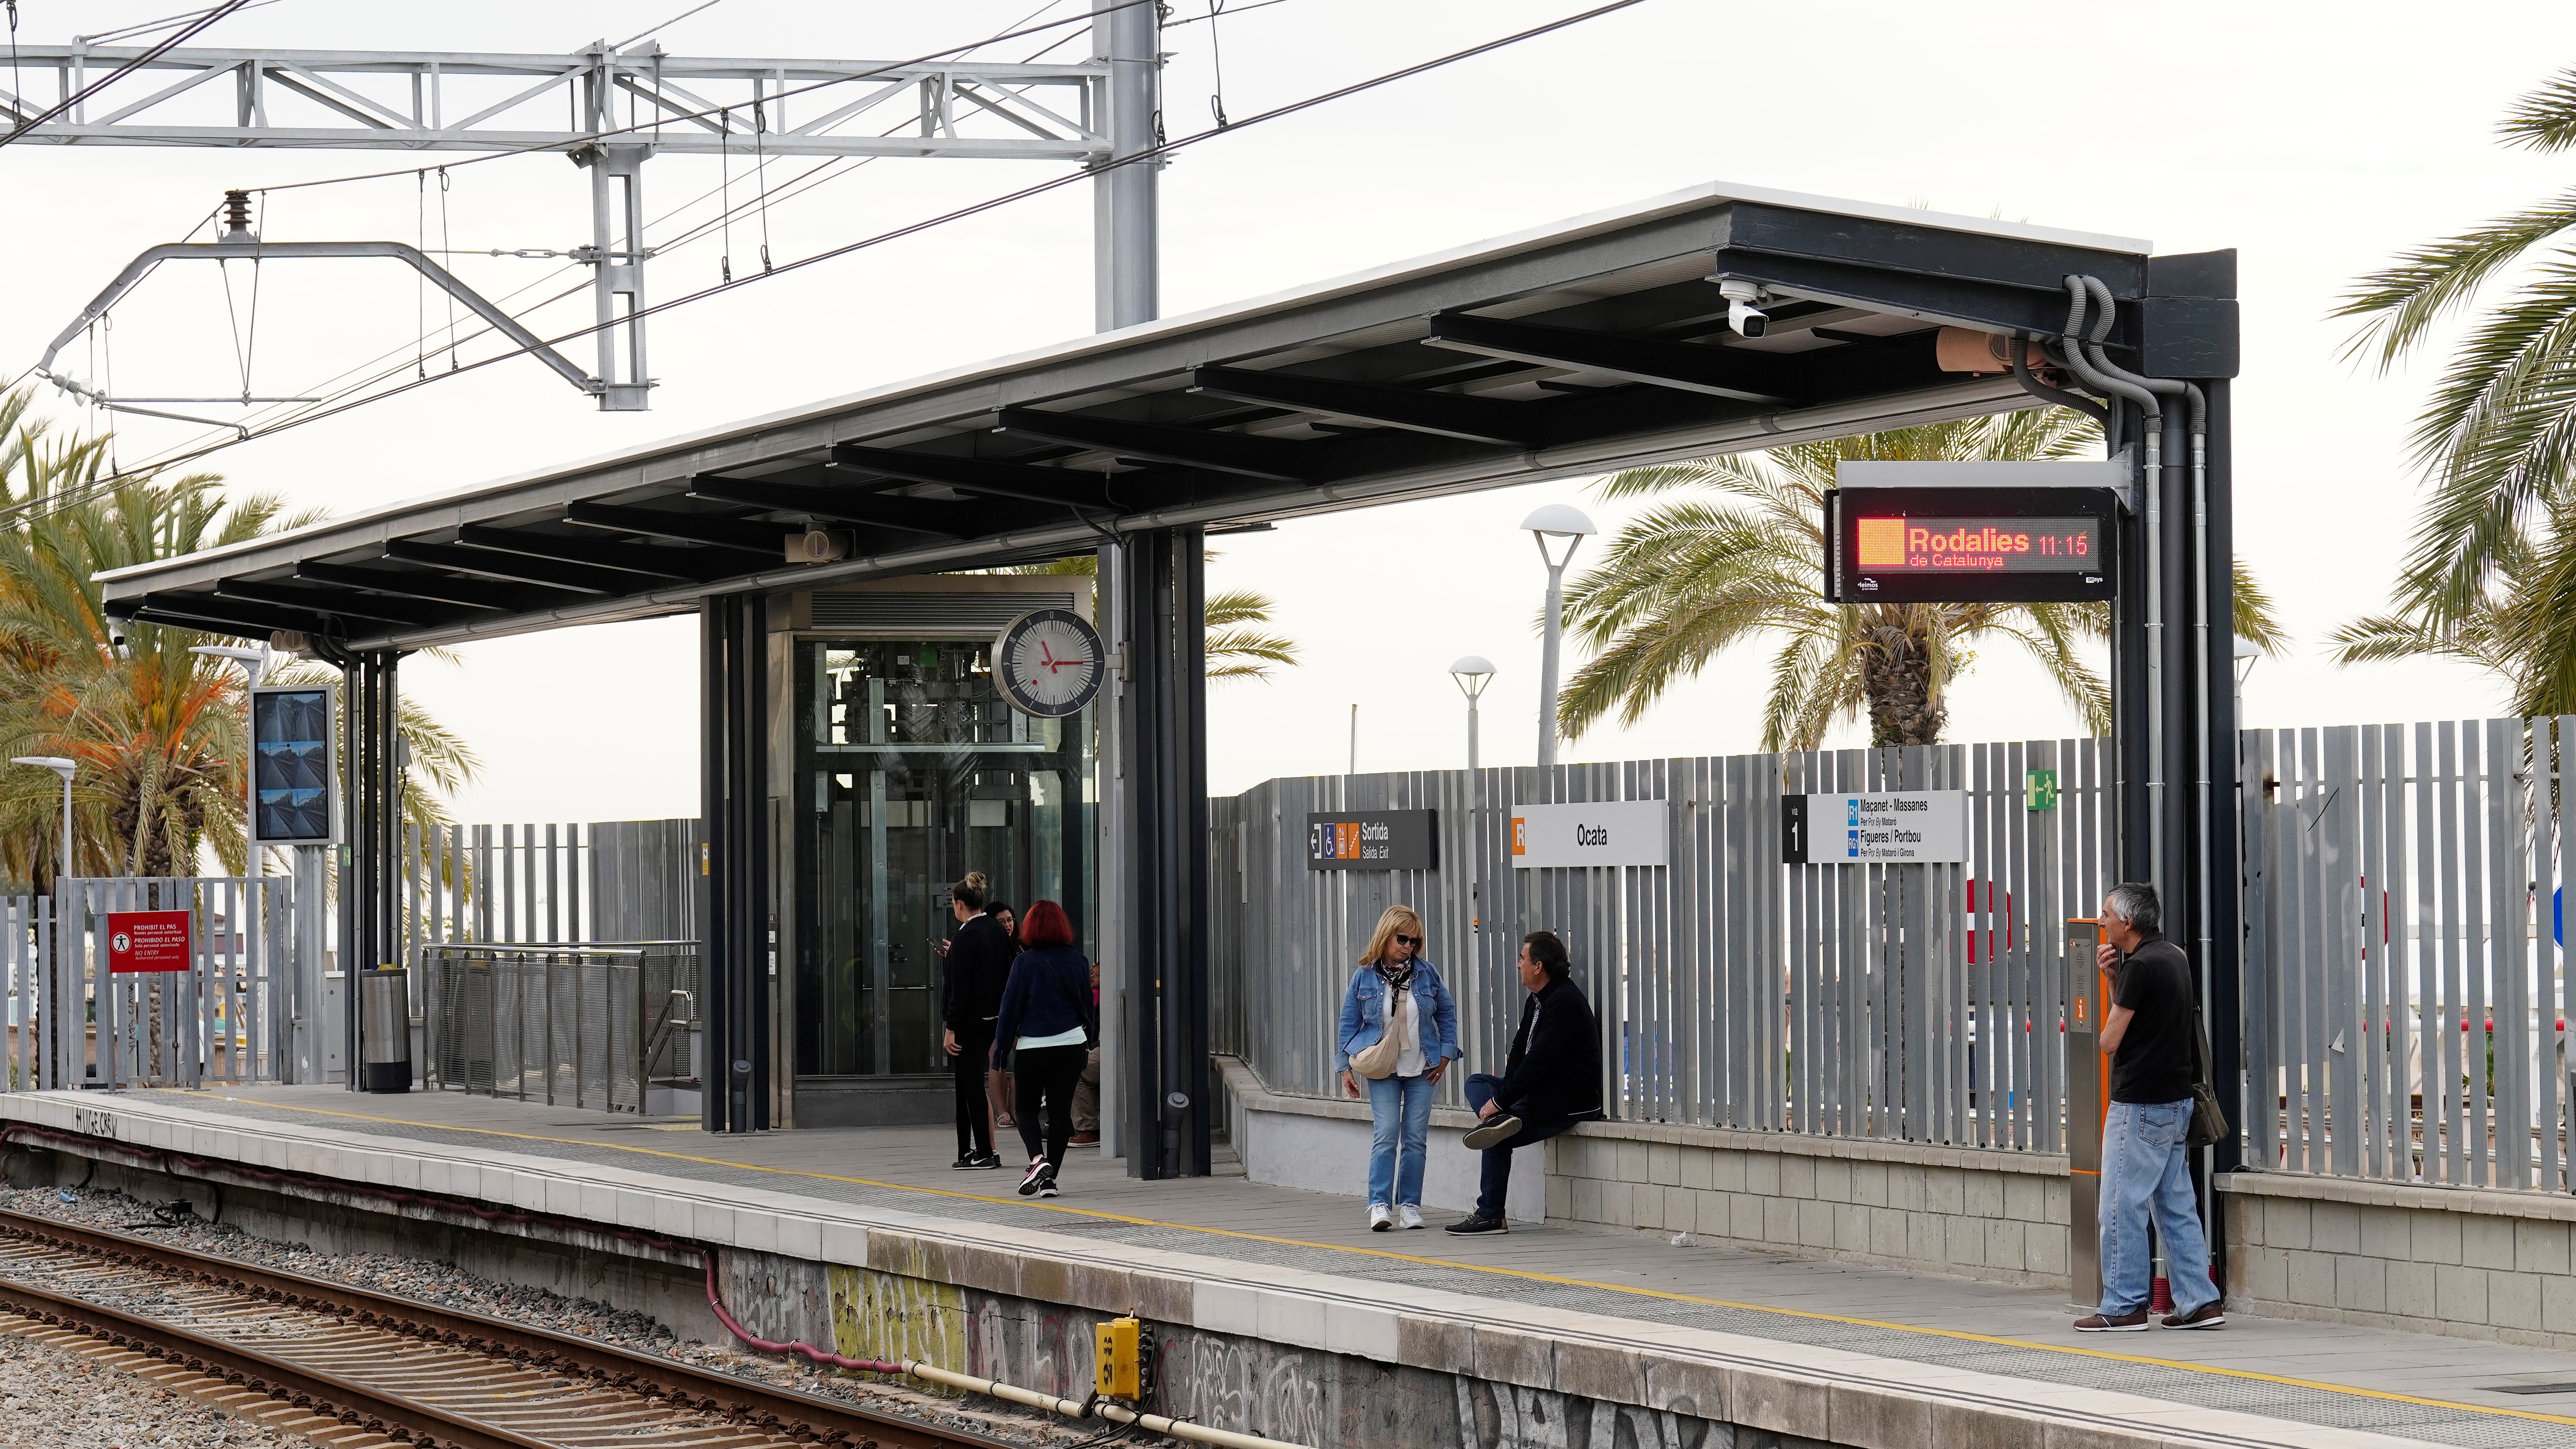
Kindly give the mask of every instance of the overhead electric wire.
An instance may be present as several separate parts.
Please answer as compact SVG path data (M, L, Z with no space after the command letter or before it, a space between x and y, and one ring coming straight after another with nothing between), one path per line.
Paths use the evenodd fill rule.
M624 324L826 261L895 241L1093 178L1106 171L1130 165L1149 164L1203 141L1295 114L1493 52L1641 4L1645 0L1614 0L1570 15L1254 114L1221 130L1212 127L1106 162L1098 167L1061 176L779 265L774 271L748 275L637 310L607 325ZM165 468L378 402L435 382L526 354L528 347L514 347L477 362L335 406L303 413L233 440L216 442L155 461L150 468ZM603 325L595 323L542 341L552 347L598 333ZM38 501L33 499L0 510L0 521L25 514ZM90 496L124 480L122 472L98 481ZM46 500L58 508L79 500L56 495Z
M370 375L346 381L362 370L399 356L400 345L309 387L297 389L297 393L320 393L312 405L327 405L395 375L401 370L399 365L384 367ZM841 156L824 159L778 189L768 200L781 201L803 194L821 185L848 175L880 158L875 156L852 157ZM752 206L749 201L736 208L727 198L719 203L723 209L719 215L685 230L679 236L649 250L654 254L666 253L701 239ZM1027 23L1062 0L1051 0L1013 22L1001 31L982 40L951 48L957 53L965 54L992 44L1031 33ZM416 376L426 377L425 354L429 342L438 335L439 329L428 328L422 318L416 316L416 334L409 344L415 352ZM547 307L591 289L591 281L582 281L528 306L524 311L513 314L514 319L523 321ZM706 190L671 208L649 222L648 227L668 221L711 196L719 195L725 188L721 181L720 186ZM496 303L506 303L577 267L567 266L555 270L495 299ZM454 362L454 348L463 342L475 340L496 330L488 325L460 335L450 331L451 366ZM183 240L191 238L223 211L220 204L203 216ZM262 412L253 412L236 424L226 425L225 431L238 433L243 425L259 420ZM260 190L263 222L270 202L267 191L288 188L276 187ZM24 370L0 393L14 388L36 369L32 366ZM879 137L890 136L912 123L907 119L880 133ZM413 173L424 191L427 168L420 168ZM830 175L817 176L836 167L842 168ZM252 433L273 430L272 427L251 429ZM183 444L174 452L184 452L188 445ZM416 225L426 230L416 215ZM253 0L255 5L271 0ZM1282 0L1264 0L1274 5ZM294 416L290 411L281 422ZM416 297L416 313L421 309ZM159 462L142 466L162 466ZM9 515L0 511L0 519Z
M5 146L32 130L57 118L134 71L145 66L227 16L248 6L251 0L225 0L199 15L196 20L99 79L66 96L53 107L25 121L0 139L0 146Z

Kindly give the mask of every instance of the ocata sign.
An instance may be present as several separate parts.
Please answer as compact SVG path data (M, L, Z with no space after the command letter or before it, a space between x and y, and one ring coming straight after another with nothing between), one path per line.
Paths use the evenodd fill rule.
M1546 868L1666 865L1668 858L1668 802L1657 800L1515 806L1511 815L1512 864L1517 868Z

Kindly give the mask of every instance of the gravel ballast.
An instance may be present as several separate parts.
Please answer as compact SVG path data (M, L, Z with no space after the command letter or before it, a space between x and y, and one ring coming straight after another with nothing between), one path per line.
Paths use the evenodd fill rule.
M14 1449L312 1449L311 1440L279 1433L159 1387L136 1376L33 1339L0 1332L0 1440Z
M1087 1438L1105 1427L1094 1420L1084 1429L1059 1419L976 1405L971 1412L952 1399L817 1370L795 1361L681 1339L648 1315L530 1287L496 1282L439 1262L380 1254L326 1255L299 1244L262 1239L183 1211L110 1192L76 1192L47 1188L0 1190L0 1208L86 1227L125 1232L183 1249L572 1334L710 1370L851 1402L937 1426L970 1431L1036 1446L1056 1446ZM219 1419L247 1438L209 1439L178 1432L178 1419L155 1420L152 1434L128 1426L124 1440L65 1437L65 1449L136 1449L163 1444L307 1444L303 1439L280 1436L131 1379L134 1388L159 1397L171 1410ZM36 1347L1 1334L0 1345ZM15 1418L0 1407L0 1425Z

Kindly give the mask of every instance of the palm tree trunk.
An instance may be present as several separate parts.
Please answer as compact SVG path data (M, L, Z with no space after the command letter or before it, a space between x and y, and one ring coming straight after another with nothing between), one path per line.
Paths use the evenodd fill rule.
M1860 661L1874 748L1938 743L1946 723L1946 707L1938 686L1932 640L1910 617L1911 611L1900 606L1887 609L1863 631L1865 642Z

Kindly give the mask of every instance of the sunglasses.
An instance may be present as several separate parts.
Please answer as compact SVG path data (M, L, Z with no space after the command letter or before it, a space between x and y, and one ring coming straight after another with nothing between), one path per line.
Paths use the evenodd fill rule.
M1391 938L1394 942L1409 946L1421 944L1421 938L1396 932Z

